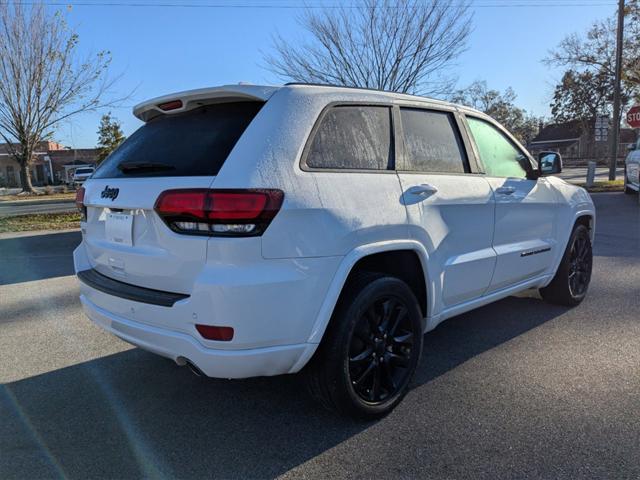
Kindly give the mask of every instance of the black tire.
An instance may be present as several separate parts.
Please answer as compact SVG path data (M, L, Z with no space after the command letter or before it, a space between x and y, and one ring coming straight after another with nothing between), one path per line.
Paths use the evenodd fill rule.
M540 289L540 293L543 299L551 303L568 306L576 306L583 300L587 292L591 277L593 258L592 249L589 231L585 226L580 224L575 226L572 233L557 271L553 279L548 286Z
M362 273L349 282L342 294L321 344L306 370L306 378L309 391L314 398L327 408L344 415L362 419L374 419L385 415L395 408L407 392L421 355L423 342L422 319L418 302L408 285L398 278L372 273Z
M624 193L628 195L630 195L637 194L638 192L627 185L626 181L625 180L624 189Z
M626 166L625 164L624 183L624 193L630 195L638 193L637 191L633 189L628 186L628 181L626 173Z
M627 179L627 167L625 164L624 171L624 193L628 194L626 195L630 195L632 194L637 192L631 188L629 188L629 185Z

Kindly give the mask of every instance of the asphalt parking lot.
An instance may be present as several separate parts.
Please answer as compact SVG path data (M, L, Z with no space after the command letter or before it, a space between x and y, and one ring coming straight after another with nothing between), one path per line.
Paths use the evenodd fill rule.
M81 313L70 254L80 238L77 232L0 239L0 478L248 478L282 477L435 478L640 478L640 208L635 197L617 193L593 195L599 212L593 278L588 298L574 310L544 304L535 292L513 297L445 322L425 337L425 352L410 393L392 414L378 422L360 423L340 418L320 409L303 393L297 376L228 381L198 378L171 362L127 345L94 327Z

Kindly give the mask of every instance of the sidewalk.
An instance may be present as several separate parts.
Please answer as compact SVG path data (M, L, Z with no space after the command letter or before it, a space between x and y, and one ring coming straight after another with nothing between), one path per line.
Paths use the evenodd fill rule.
M578 184L582 184L586 182L587 171L587 167L566 167L558 176L570 183ZM597 167L596 170L595 181L608 181L608 175L609 171L608 167ZM624 179L624 169L620 166L616 171L616 179Z

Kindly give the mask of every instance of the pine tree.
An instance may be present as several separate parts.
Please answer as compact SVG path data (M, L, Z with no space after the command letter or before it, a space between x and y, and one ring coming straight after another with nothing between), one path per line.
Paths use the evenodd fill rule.
M123 133L120 122L115 118L111 116L111 112L103 115L101 119L99 128L97 132L98 136L98 147L100 151L98 157L98 163L102 162L105 158L121 144L126 138Z

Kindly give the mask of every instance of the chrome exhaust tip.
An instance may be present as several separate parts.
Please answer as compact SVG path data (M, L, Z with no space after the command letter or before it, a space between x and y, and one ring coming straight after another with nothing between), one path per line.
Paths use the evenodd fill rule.
M185 366L195 375L199 377L203 377L205 376L201 370L190 361L188 359Z
M194 364L188 359L184 357L178 357L178 359L176 359L176 363L180 366L185 366L195 375L199 377L206 377L206 375Z

